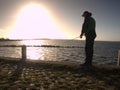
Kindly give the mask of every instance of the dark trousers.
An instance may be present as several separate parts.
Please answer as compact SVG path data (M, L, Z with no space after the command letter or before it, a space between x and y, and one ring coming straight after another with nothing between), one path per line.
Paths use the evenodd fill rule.
M85 64L88 65L92 65L93 53L94 40L93 38L88 38L86 37L85 52L86 57L85 61Z

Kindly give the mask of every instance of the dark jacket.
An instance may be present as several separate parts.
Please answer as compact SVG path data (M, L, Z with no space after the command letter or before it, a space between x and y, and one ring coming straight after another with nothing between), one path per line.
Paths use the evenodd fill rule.
M96 23L94 19L94 17L93 19L90 15L89 17L86 17L82 26L82 29L81 33L84 34L85 34L86 38L88 38L95 39L96 35L95 26L96 28Z

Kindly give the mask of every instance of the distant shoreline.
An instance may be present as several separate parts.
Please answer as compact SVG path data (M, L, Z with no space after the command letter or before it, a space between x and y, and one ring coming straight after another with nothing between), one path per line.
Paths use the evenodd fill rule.
M36 39L0 39L0 41L18 41L31 40L71 40L73 39L55 39L43 38L38 39L40 38ZM120 41L105 41L99 40L95 40L95 42L116 42L120 43ZM76 40L79 41L85 41L83 40ZM75 40L73 40L73 41L74 41Z

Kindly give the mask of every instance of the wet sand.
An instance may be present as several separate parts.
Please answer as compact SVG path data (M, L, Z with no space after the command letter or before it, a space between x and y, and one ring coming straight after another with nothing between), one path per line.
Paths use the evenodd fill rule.
M5 89L14 90L119 90L120 86L120 67L115 66L111 66L93 65L93 67L89 68L83 68L79 67L79 63L75 62L64 61L64 62L45 61L39 61L41 62L33 61L21 62L17 60L7 59L0 59L0 90L7 90Z

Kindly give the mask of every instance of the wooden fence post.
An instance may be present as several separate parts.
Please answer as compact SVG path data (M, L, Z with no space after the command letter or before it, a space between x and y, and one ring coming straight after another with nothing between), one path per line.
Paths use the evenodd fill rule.
M27 51L26 53L26 46L24 44L22 47L22 61L26 62L25 61L27 56L26 55Z
M118 66L120 66L120 49L118 52Z

